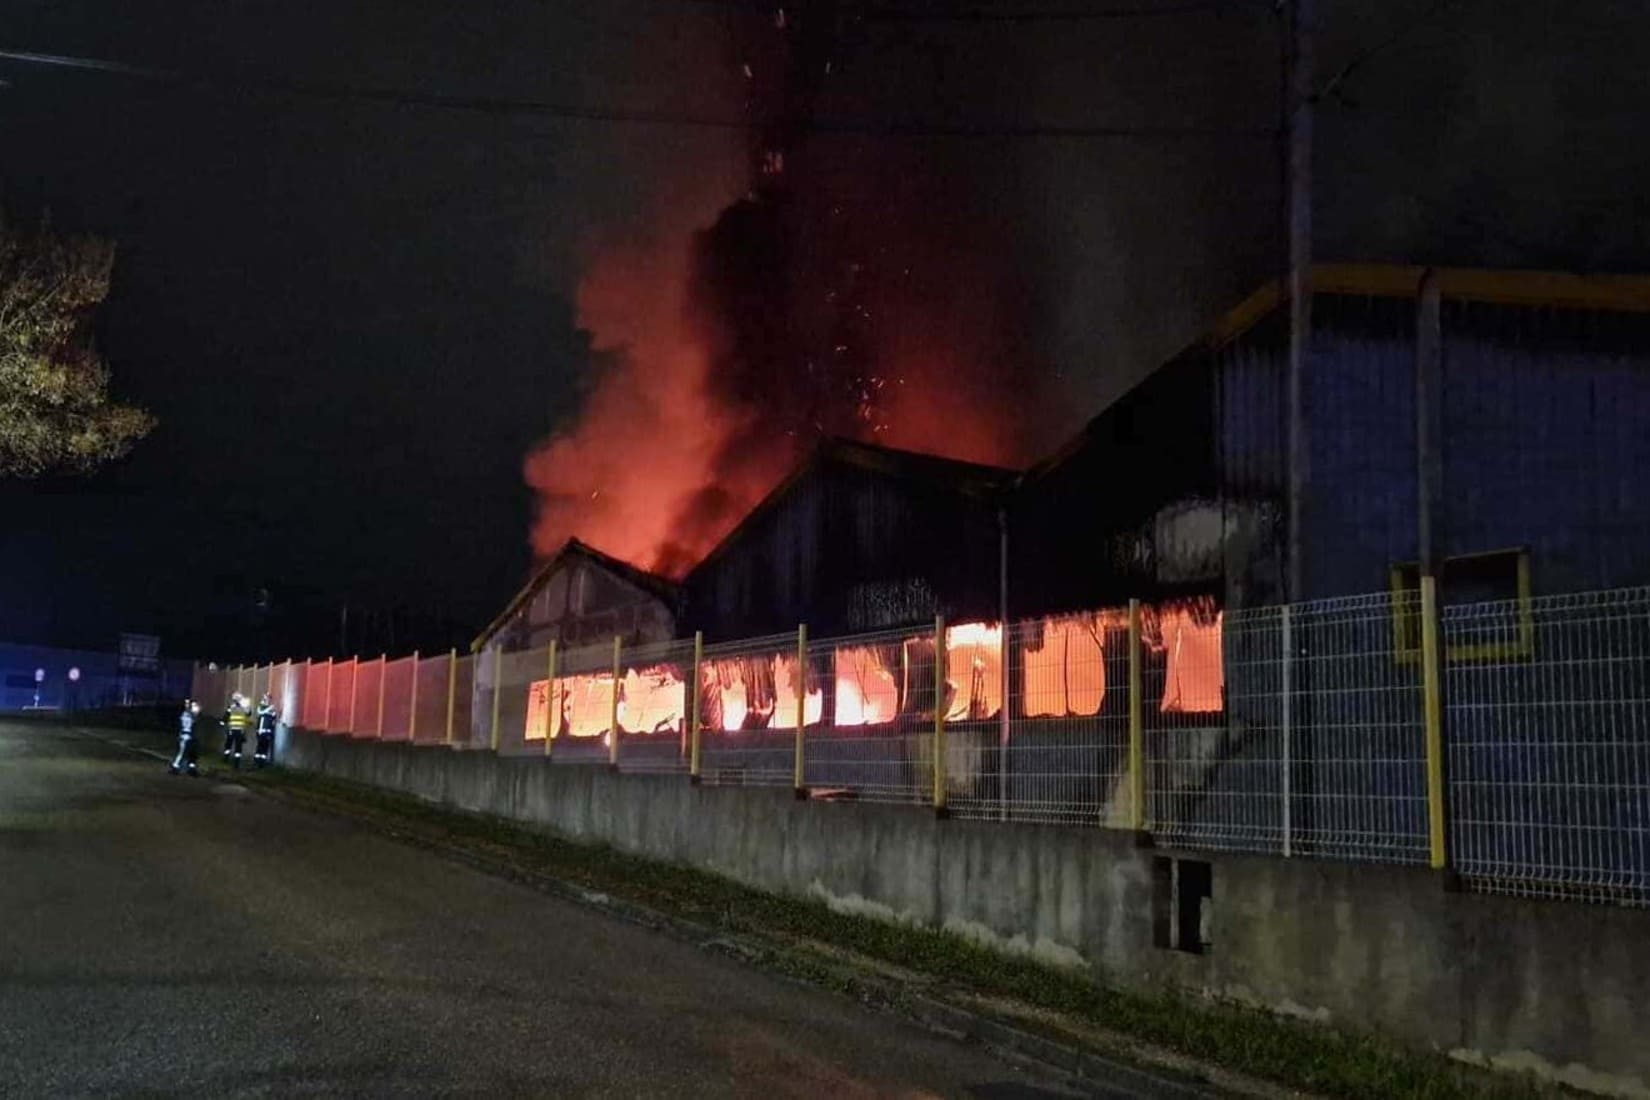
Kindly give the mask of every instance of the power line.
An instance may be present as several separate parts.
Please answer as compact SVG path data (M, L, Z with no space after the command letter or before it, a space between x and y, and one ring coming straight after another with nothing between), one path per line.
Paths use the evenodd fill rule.
M982 23L1065 22L1143 19L1246 10L1272 12L1276 0L1163 0L1159 3L1136 3L1131 5L1006 8L970 6L949 10L915 8L863 3L835 5L835 14L859 18L867 22ZM803 11L800 6L772 0L667 0L679 7L706 7L773 16L781 11Z
M979 23L1090 22L1117 20L1135 20L1196 14L1256 11L1271 13L1274 0L1178 0L1174 2L1096 8L1074 7L1011 9L983 8L965 8L954 11L925 11L868 7L848 9L868 22Z
M108 74L155 83L253 93L271 93L317 99L357 101L495 115L551 117L576 121L742 130L751 127L747 120L673 112L626 110L535 100L465 95L277 78L222 77L211 73L149 67L122 61L0 49L0 59L26 64ZM872 120L824 117L809 121L808 130L831 134L904 137L928 137L1179 140L1205 138L1255 139L1276 137L1275 127L1142 127L1029 123L960 123L911 120Z

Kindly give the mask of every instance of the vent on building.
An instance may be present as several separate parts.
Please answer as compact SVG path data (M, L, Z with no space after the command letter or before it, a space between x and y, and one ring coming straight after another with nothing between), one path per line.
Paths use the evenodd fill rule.
M1211 946L1212 911L1212 865L1207 861L1155 856L1152 869L1153 885L1152 919L1154 945L1160 948L1178 950L1193 954L1206 954Z

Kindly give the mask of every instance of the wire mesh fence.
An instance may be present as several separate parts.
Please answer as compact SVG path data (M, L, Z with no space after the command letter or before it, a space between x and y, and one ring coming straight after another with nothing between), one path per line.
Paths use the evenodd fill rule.
M948 639L948 679L954 683L965 677L990 689L970 693L977 703L966 713L953 703L947 715L947 772L951 813L960 817L1054 823L1121 824L1122 790L1128 746L1127 611L1099 611L1018 621L1007 629L1007 661L1003 660L1002 633L993 627L973 646L959 646L956 637Z
M357 661L353 659L346 661L331 662L326 705L326 717L323 729L330 733L347 733L351 727L351 718L355 702Z
M1418 592L1398 587L1392 593L1226 612L1208 600L1184 600L1000 623L962 623L813 640L802 632L705 646L697 660L692 640L619 648L617 678L613 645L548 650L196 669L192 692L209 718L220 716L231 693L270 694L285 724L360 737L489 748L548 756L554 763L617 764L621 772L689 772L697 701L700 777L707 785L799 785L814 797L946 806L955 817L1144 829L1164 845L1383 862L1426 863L1432 814L1443 815L1451 863L1475 889L1650 906L1650 588L1445 606L1437 617L1445 801L1429 806L1422 606ZM943 717L944 758L936 769L936 708Z
M221 669L197 665L192 679L191 690L191 698L200 705L203 713L208 714L221 713L229 689L227 672Z
M900 803L926 803L932 799L936 648L934 631L907 630L864 634L809 643L807 657L807 725L803 739L803 784L814 797ZM794 732L797 720L793 717L785 725Z
M410 656L387 661L383 666L381 688L382 703L379 738L386 741L406 741L410 739L415 667L416 657Z
M380 734L383 698L381 692L385 660L381 659L356 660L351 693L350 716L348 730L350 736L362 739L376 738Z
M473 709L470 703L475 693L476 683L476 659L474 655L466 655L457 659L453 666L452 686L455 702L451 712L446 743L450 745L467 745L473 741L475 734Z
M798 686L807 667L798 663L799 635L779 635L705 647L700 668L701 781L708 784L794 786L798 698L804 707L817 707L820 694Z
M1389 593L1227 613L1193 604L1153 609L1142 616L1143 707L1147 758L1148 826L1160 840L1188 846L1388 862L1423 862L1428 858L1425 754L1420 665L1395 643L1397 625L1419 614L1418 596Z
M451 692L451 681L456 655L442 654L437 656L417 660L414 678L410 739L415 745L445 744L447 740L450 710L456 710L456 699Z
M491 699L491 705L486 707L489 744L498 753L513 756L525 755L528 751L543 752L539 746L528 741L529 704L534 680L543 678L548 646L515 652L491 652L485 665L496 680L497 692ZM493 680L489 680L482 691L491 692Z
M557 654L557 676L552 686L548 685L546 705L548 727L552 741L549 755L558 764L607 764L613 760L611 737L617 703L614 686L612 645L608 644L573 648Z
M694 648L691 641L678 641L622 648L617 712L619 744L617 759L620 771L636 773L686 773L690 765L689 723L690 684L694 671Z
M277 712L277 722L288 727L300 725L302 701L308 693L312 665L289 661L279 681L279 691L271 697Z
M1519 895L1563 896L1650 906L1650 589L1640 589L1446 607L1440 616L1445 666L1444 706L1448 753L1450 839L1458 869L1474 887Z

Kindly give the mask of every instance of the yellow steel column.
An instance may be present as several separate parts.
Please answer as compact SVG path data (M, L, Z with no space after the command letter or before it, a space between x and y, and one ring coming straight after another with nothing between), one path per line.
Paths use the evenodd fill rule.
M447 692L446 723L444 743L450 746L453 742L455 727L456 697L456 647L451 647L449 653L448 680Z
M409 744L415 743L416 735L417 702L418 694L419 652L415 649L411 657L411 683L410 690L408 740Z
M1145 827L1145 783L1144 764L1140 609L1138 600L1130 599L1128 611L1128 712L1129 751L1128 756L1131 828L1138 831Z
M690 696L690 782L699 783L701 776L701 742L702 730L700 713L701 697L701 672L703 641L702 631L696 631L694 638L694 650Z
M1446 867L1445 801L1440 647L1438 633L1438 614L1435 577L1425 574L1421 579L1423 694L1427 780L1427 793L1429 836L1429 860L1431 868L1440 870Z
M381 653L380 664L380 678L378 696L378 705L375 737L381 740L383 735L387 672L387 653Z
M557 686L558 641L553 638L549 644L547 663L547 675L544 755L546 759L552 758L552 746L560 713L557 701Z
M932 800L936 813L943 814L946 810L946 764L945 731L946 706L945 693L948 655L946 645L945 622L943 615L936 617L934 640L935 651L934 692L933 759L932 779L933 787Z
M610 697L609 747L609 766L617 769L619 761L619 747L620 735L618 714L621 668L621 636L615 635L613 642L612 678Z
M503 675L503 657L502 642L495 649L493 676L494 680L491 714L490 748L494 753L498 752L500 743L499 728L500 706Z
M799 798L805 797L805 783L804 732L806 717L807 629L805 624L799 624L797 635L797 668L794 687L797 693L793 762L793 788Z

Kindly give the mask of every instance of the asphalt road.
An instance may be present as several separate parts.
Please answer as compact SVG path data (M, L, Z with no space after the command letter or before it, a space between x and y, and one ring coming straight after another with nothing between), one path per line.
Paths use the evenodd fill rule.
M1016 1067L888 1016L393 841L356 824L300 810L246 791L219 767L201 779L168 776L160 761L52 726L0 723L0 1095L217 1097L276 1095L512 1096L955 1097L1007 1100L1073 1095Z

